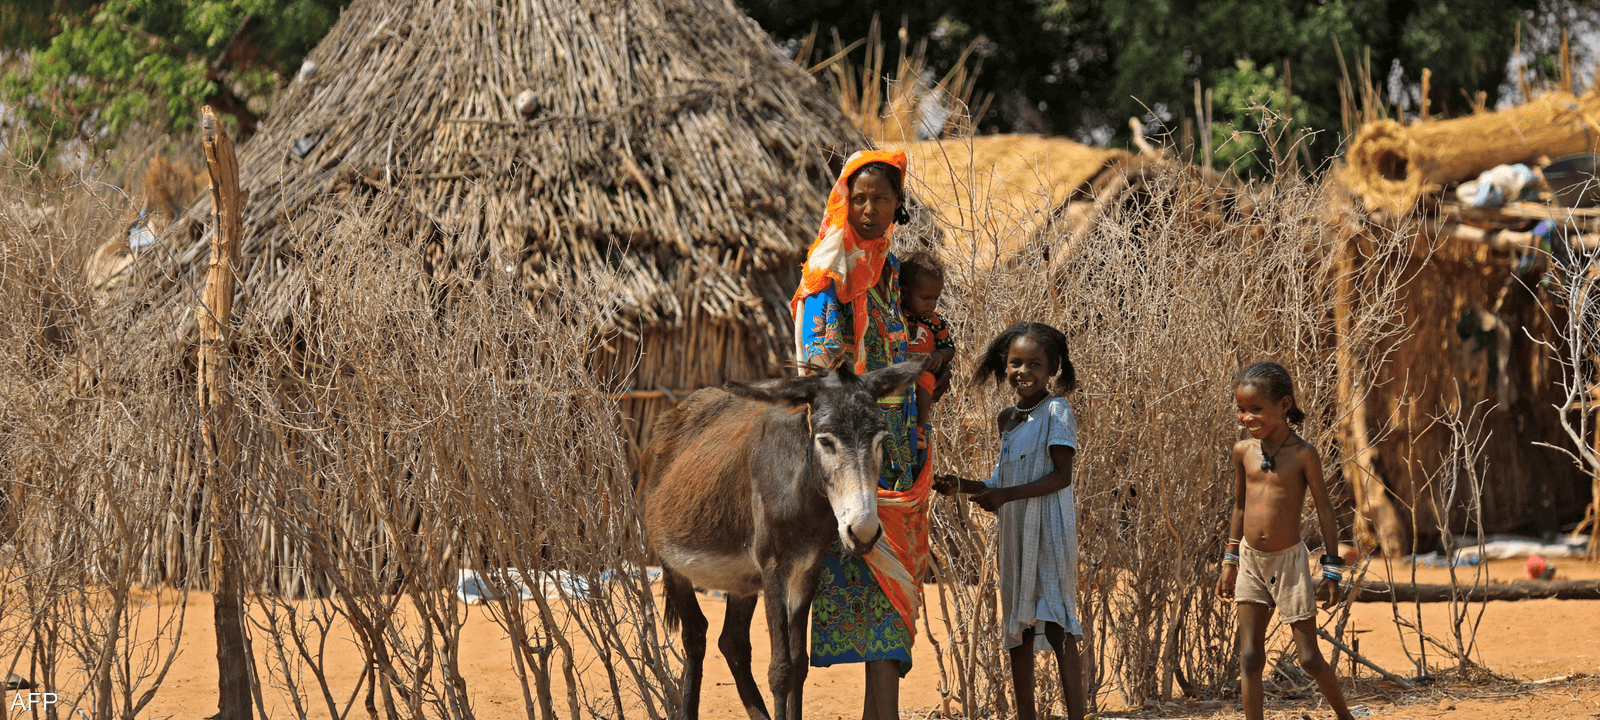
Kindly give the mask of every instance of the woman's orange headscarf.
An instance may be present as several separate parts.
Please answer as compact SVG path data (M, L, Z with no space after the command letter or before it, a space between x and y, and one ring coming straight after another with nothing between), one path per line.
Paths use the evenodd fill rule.
M873 240L862 239L848 221L850 189L847 185L852 174L867 164L878 162L886 163L900 170L902 187L908 158L904 152L860 151L851 156L844 165L830 194L825 213L818 235L808 252L801 282L791 303L792 316L795 320L796 360L803 360L802 325L799 314L805 298L827 289L831 283L835 287L839 302L852 304L853 334L856 344L854 369L858 372L866 372L863 343L868 319L865 301L868 290L878 283L887 257L894 227L890 226L881 238Z

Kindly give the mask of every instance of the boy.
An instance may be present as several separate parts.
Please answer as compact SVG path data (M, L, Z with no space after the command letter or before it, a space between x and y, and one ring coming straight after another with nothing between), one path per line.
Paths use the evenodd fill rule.
M1338 533L1317 452L1289 427L1305 418L1295 399L1292 380L1283 365L1264 361L1244 368L1235 381L1235 397L1241 425L1248 429L1252 439L1239 441L1232 450L1237 479L1229 542L1217 587L1220 598L1237 603L1241 652L1241 674L1244 714L1247 720L1263 719L1262 674L1266 666L1265 634L1274 606L1281 614L1281 622L1290 625L1298 650L1299 666L1315 679L1332 709L1341 720L1353 720L1332 667L1322 657L1317 644L1316 599L1327 609L1339 599L1342 558L1334 553L1321 556L1321 583L1313 590L1308 551L1300 536L1300 515L1308 488L1317 512L1325 549L1332 552L1338 549Z

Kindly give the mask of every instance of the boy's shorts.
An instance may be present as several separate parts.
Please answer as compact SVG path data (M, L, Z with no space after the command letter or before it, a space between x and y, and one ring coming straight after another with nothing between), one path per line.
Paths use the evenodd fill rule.
M1241 543L1239 555L1239 572L1235 588L1235 602L1249 602L1277 608L1281 623L1289 624L1316 617L1316 589L1309 570L1309 551L1303 542L1297 542L1294 546L1271 552L1259 552Z

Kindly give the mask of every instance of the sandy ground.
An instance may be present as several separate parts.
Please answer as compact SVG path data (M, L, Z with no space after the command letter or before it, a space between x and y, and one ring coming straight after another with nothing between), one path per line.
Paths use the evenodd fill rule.
M1521 718L1600 718L1600 641L1600 601L1539 600L1489 603L1483 610L1474 656L1494 672L1528 681L1567 677L1533 686L1445 684L1407 695L1384 693L1382 683L1346 683L1351 699L1372 717L1513 720ZM166 682L142 717L204 718L216 712L215 656L209 597L195 592L190 597L182 650ZM463 664L476 715L484 720L524 718L521 689L511 668L509 639L480 608L471 610L464 632L464 646L472 649ZM862 677L859 666L811 669L805 696L806 716L825 720L859 717ZM1357 603L1350 619L1360 638L1360 651L1378 664L1405 676L1411 668L1387 603ZM702 716L711 720L744 718L728 669L714 646L724 608L722 601L702 595L702 606L711 623ZM917 643L916 667L902 685L903 718L935 717L939 706L938 671L928 642ZM1186 701L1155 708L1119 708L1114 698L1105 699L1103 717L1240 717L1235 704ZM359 674L359 654L349 642L331 642L326 650L334 686L349 689ZM1269 718L1333 717L1330 711L1313 700L1269 708ZM753 631L756 677L764 690L768 648L760 610ZM1447 607L1439 603L1422 606L1422 626L1436 637L1446 637ZM1491 582L1514 581L1524 575L1521 559L1490 562L1486 569ZM1564 559L1556 564L1569 579L1600 579L1600 565ZM1427 567L1417 569L1417 582L1446 582L1447 570ZM271 717L293 717L296 713L280 697L268 706ZM1413 653L1418 645L1414 635L1406 636ZM1397 569L1397 575L1409 578L1409 566ZM1349 665L1341 662L1340 676L1349 676ZM256 640L257 652L264 652L264 641ZM312 717L326 717L314 707Z

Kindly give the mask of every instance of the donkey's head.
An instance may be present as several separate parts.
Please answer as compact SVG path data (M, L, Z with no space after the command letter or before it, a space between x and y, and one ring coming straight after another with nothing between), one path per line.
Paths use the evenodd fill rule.
M889 433L877 400L906 391L923 371L928 357L919 355L915 359L858 376L845 364L824 376L793 378L764 382L754 386L730 385L729 390L744 397L789 406L811 405L809 451L822 478L822 491L834 511L841 543L845 550L861 556L869 552L882 534L877 512L877 493L882 461L882 446Z

